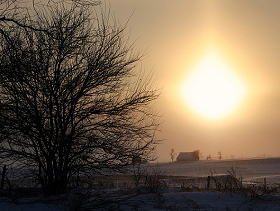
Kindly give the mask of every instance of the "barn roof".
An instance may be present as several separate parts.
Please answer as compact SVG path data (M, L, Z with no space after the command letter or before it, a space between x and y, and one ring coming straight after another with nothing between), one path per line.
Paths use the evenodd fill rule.
M196 153L192 152L180 152L180 153L177 158L177 161L182 161L195 160L199 160L199 158Z

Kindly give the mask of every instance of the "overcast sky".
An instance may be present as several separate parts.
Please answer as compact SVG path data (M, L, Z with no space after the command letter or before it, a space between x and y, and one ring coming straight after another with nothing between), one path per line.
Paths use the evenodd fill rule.
M210 153L214 158L220 150L225 158L231 155L238 157L249 157L264 155L269 156L280 156L280 7L280 0L274 0L158 0L109 0L105 6L110 8L117 20L124 24L129 20L127 29L130 34L130 41L136 41L136 49L144 50L147 54L141 65L147 72L154 71L155 82L159 87L163 87L162 95L155 105L159 112L163 114L162 132L158 136L165 139L157 149L159 161L170 161L169 151L173 147L176 152L200 149L205 159ZM211 120L204 118L191 111L183 100L178 91L183 80L200 61L208 50L214 50L242 80L248 88L248 93L239 108L229 116L221 119Z

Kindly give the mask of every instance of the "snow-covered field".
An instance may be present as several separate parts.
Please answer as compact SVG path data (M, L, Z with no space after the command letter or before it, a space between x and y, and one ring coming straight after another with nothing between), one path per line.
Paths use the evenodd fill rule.
M238 177L242 177L244 181L259 181L265 178L267 179L267 182L280 183L280 158L268 158L264 159L247 159L225 160L204 160L196 162L183 162L165 163L157 164L159 168L163 170L166 175L184 176L203 177L213 174L219 175L222 174L226 174L234 168L236 172Z
M182 211L187 210L196 211L232 211L238 210L243 211L247 210L260 211L276 211L280 210L280 196L263 196L256 198L244 195L227 193L205 192L184 192L180 193L167 193L163 194L161 199L157 199L157 196L150 194L146 194L133 197L114 210L123 210L127 211L132 210L159 211L169 210L170 211ZM61 211L72 210L71 207L67 208L66 206L41 203L38 202L22 204L16 204L5 202L0 202L0 211ZM93 207L93 210L100 210L96 207ZM99 209L104 210L106 209Z
M234 210L242 210L266 211L280 210L280 194L273 194L265 195L237 193L223 193L215 191L184 192L182 189L169 187L164 189L160 194L153 194L149 193L145 194L129 196L116 194L121 190L108 190L112 192L107 192L107 196L111 196L115 200L120 203L110 210L150 210L148 211L163 210L175 211L182 210L207 210L211 211ZM265 177L267 185L272 184L279 187L280 181L280 158L268 158L266 159L252 159L232 160L210 161L186 162L163 163L155 164L149 164L149 172L154 170L162 172L166 175L180 176L185 177L205 177L209 175L223 175L234 170L238 178L242 178L243 182L252 183L262 185ZM64 200L56 200L56 203L52 203L49 199L47 204L45 200L40 201L40 198L26 199L23 198L14 203L8 198L2 197L0 200L0 211L64 211L74 209L70 206L66 206ZM89 207L93 210L105 210L97 207Z

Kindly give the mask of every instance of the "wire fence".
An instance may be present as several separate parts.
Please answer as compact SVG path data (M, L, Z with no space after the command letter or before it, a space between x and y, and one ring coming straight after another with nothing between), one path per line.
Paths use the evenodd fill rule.
M91 178L84 178L82 177L76 180L76 178L70 183L70 187L89 187L93 188L116 189L120 190L133 188L143 186L154 186L168 188L175 188L184 191L209 191L230 192L256 194L269 194L280 193L280 175L269 175L262 177L243 178L237 175L234 169L233 169L227 173L229 174L217 175L212 174L205 177L191 177L169 176L165 175L161 172L147 173L147 175L138 174L134 175L119 175L99 176L95 176ZM2 178L0 185L1 189L40 187L39 181L34 178L34 173L35 172L15 169L10 169L5 167L0 170L0 178ZM85 180L86 184L81 184Z

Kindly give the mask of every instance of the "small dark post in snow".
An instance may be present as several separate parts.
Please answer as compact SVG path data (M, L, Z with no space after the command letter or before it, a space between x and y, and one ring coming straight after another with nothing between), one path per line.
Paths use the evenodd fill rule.
M78 168L77 174L76 183L76 187L79 187L79 170Z
M266 190L266 178L264 178L264 187Z
M2 191L4 187L4 179L6 171L6 165L4 165L2 173L1 186L0 190L1 189Z
M210 188L210 176L208 176L207 181L207 189L209 192Z

